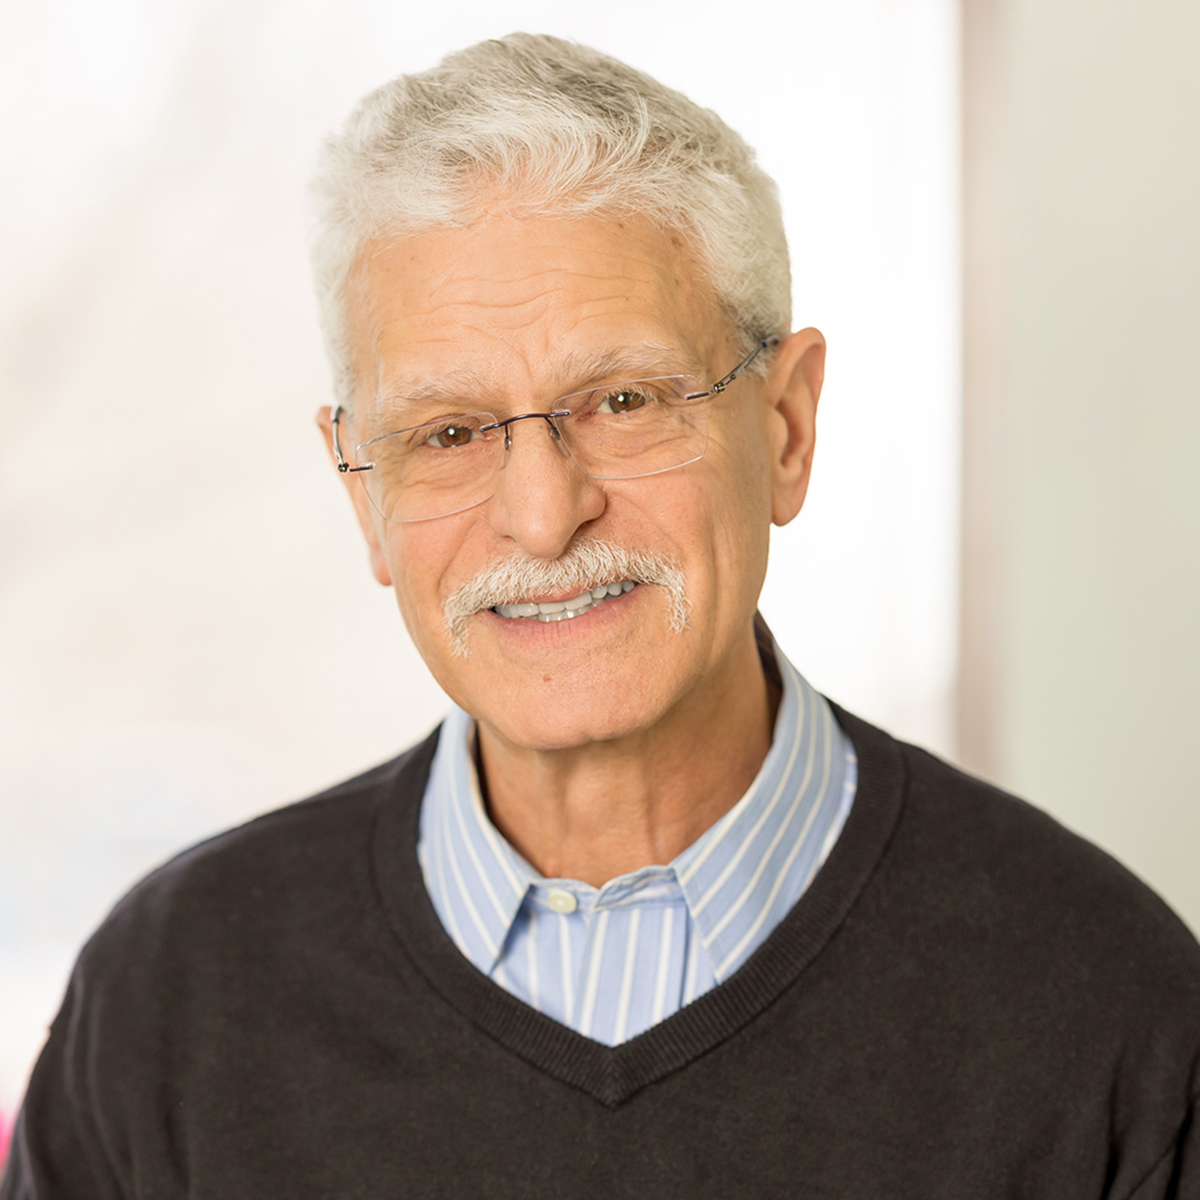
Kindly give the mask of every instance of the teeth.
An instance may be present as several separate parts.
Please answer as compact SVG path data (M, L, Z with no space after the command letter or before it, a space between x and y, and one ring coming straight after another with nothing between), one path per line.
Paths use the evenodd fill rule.
M572 618L586 612L609 599L632 590L637 585L634 581L626 580L596 587L564 601L537 603L524 602L510 605L496 605L493 611L508 619L523 618L551 622Z

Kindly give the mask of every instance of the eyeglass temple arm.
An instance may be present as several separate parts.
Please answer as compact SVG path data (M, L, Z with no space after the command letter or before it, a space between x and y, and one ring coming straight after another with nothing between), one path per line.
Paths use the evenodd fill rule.
M339 426L344 408L339 404L332 409L331 416L332 438L337 470L341 473L366 471L373 469L373 464L366 464L362 466L352 466L345 460L340 448L339 435Z
M777 335L770 335L760 341L751 353L731 371L713 384L709 392L698 394L701 396L721 393L747 369L761 352L778 343L780 339Z

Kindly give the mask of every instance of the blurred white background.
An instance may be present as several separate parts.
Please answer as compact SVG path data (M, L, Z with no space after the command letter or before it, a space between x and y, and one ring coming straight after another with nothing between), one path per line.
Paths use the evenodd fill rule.
M312 422L327 393L307 272L305 187L318 141L367 89L477 39L524 28L576 38L627 59L717 110L750 140L782 188L794 257L797 324L819 324L831 346L815 482L804 517L779 537L764 609L788 653L819 687L860 712L948 752L955 644L957 248L956 32L950 0L684 4L626 0L595 7L517 0L503 5L187 0L34 0L5 7L0 28L4 188L0 193L0 309L3 381L0 744L0 1107L13 1106L80 942L124 888L178 847L247 816L312 792L394 754L432 727L446 703L410 647L390 595L372 583L347 503Z
M1200 173L1196 145L1200 8L1185 0L962 0L968 32L996 14L998 136L982 190L992 198L990 304L970 311L996 350L967 411L995 435L967 445L967 496L982 479L990 518L967 511L968 595L988 599L965 610L967 716L986 736L956 746L954 701L959 669L959 19L957 0L752 0L740 5L624 0L596 6L514 0L503 5L259 0L10 0L0 17L0 767L0 1112L13 1107L79 945L126 886L173 851L217 829L309 793L396 753L435 723L445 703L410 646L389 594L371 582L349 509L311 419L328 397L307 271L305 186L317 143L370 87L477 39L523 28L573 37L623 57L716 109L754 145L782 191L793 256L796 325L818 324L831 343L815 474L805 513L776 539L763 609L786 651L814 683L848 708L1020 790L1125 859L1200 927L1200 846L1192 731L1200 711L1200 517L1200 362L1192 351L1200 310Z

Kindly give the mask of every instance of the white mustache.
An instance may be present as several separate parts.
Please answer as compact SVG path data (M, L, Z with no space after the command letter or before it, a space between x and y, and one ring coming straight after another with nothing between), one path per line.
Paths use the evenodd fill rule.
M456 656L466 656L469 621L477 612L501 605L521 603L536 595L563 592L574 594L623 580L660 585L667 590L670 601L670 627L680 633L687 627L689 609L683 572L668 560L646 551L634 550L599 539L583 539L575 543L560 557L552 560L512 556L489 567L445 598L442 608Z

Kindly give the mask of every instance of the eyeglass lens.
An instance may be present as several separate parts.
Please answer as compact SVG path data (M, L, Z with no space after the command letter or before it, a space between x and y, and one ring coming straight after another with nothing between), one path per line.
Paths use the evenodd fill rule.
M562 447L586 474L599 479L639 478L677 468L703 457L707 443L707 405L687 397L687 380L679 376L611 384L556 400L551 414L527 414L541 419L519 421L525 428L512 439L558 433ZM360 477L376 509L388 521L419 521L452 514L482 503L494 493L498 473L506 462L506 435L514 420L501 423L489 412L452 415L368 440L356 448L355 457Z

